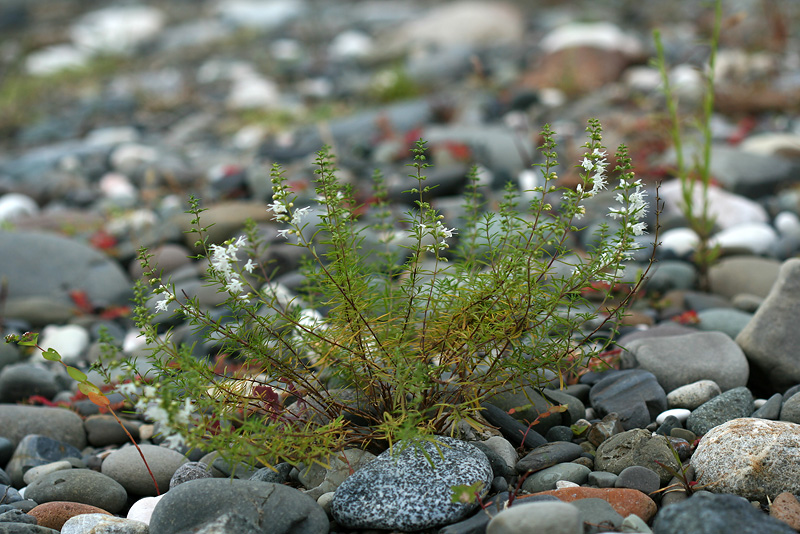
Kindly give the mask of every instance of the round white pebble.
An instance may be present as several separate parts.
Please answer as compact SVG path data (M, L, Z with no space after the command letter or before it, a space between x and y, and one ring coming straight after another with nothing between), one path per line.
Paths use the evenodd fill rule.
M677 408L667 410L659 414L656 418L656 422L660 425L665 421L668 416L674 416L682 423L687 420L692 411L687 409Z

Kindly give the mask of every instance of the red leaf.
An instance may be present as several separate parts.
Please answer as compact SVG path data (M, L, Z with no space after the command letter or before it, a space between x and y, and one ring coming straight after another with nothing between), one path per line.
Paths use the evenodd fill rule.
M93 312L94 308L89 300L87 292L83 290L72 290L68 293L70 297L80 312L86 314L90 314Z

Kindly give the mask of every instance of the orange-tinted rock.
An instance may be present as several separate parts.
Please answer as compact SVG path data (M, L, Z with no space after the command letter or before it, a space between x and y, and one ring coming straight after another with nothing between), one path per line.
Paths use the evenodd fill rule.
M543 57L538 67L523 79L523 86L536 88L553 87L557 88L569 95L583 94L599 88L606 84L618 80L621 74L631 63L631 58L621 51L600 49L588 46L581 46L555 51Z
M800 532L800 501L791 493L785 492L780 494L775 498L770 507L770 515L775 518L787 524L792 528Z
M36 518L39 526L60 530L65 522L72 517L83 514L100 513L111 515L110 513L100 508L84 504L64 501L53 501L38 505L30 510L28 514Z
M631 514L639 516L643 521L648 522L655 516L657 509L655 502L647 495L637 490L622 488L605 488L576 487L551 490L537 493L530 495L552 495L565 502L569 502L589 498L599 498L609 502L616 512L625 517ZM527 496L522 496L518 498L524 500Z

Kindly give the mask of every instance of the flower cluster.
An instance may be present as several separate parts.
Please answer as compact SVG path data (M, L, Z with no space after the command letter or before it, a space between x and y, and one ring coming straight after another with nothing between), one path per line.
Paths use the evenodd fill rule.
M607 152L599 148L595 147L591 153L584 157L581 165L587 173L593 173L591 177L592 189L587 192L587 197L593 197L602 190L606 189L606 171L608 164L606 157ZM577 189L579 193L583 190L580 184Z
M453 237L457 232L456 228L448 228L443 225L441 221L443 217L440 214L434 224L419 224L420 228L423 234L428 234L432 236L436 242L436 243L426 246L426 250L430 252L435 252L443 250L449 247L447 240Z
M194 409L194 402L189 398L185 398L183 403L173 400L166 400L164 396L159 394L158 387L153 385L146 385L142 386L133 382L118 385L117 391L126 397L137 396L135 407L137 412L142 414L150 421L159 425L159 431L166 445L171 448L177 448L185 443L185 439L178 429L184 429L189 425Z
M237 255L240 248L246 245L246 239L243 235L237 238L228 240L221 245L214 244L210 245L211 256L209 269L224 279L225 283L225 288L228 292L238 295L243 291L244 287L239 273L234 268L238 261ZM242 269L249 273L253 272L255 265L252 259L248 259L247 263Z
M621 179L617 188L618 192L614 199L621 204L622 208L610 208L608 215L614 219L628 218L639 222L633 223L631 228L634 235L640 236L646 233L647 224L640 220L646 215L647 203L645 199L646 192L642 190L641 180L638 179L632 182Z
M169 312L168 304L175 300L175 296L171 293L167 287L162 284L161 283L155 291L156 294L164 295L164 297L156 303L155 308L156 312Z

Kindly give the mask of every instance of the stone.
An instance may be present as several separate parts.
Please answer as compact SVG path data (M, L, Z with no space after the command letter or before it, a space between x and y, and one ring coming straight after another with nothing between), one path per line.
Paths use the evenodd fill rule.
M796 496L789 492L785 492L778 495L770 504L770 516L785 523L795 530L800 532L800 502Z
M699 311L698 310L697 317L699 321L697 328L702 331L717 331L722 332L734 339L752 318L753 314L739 310L727 308L713 308Z
M41 466L67 458L81 459L82 455L80 450L66 443L48 437L35 434L29 434L20 441L11 459L5 468L14 485L18 487L22 487L24 480L23 476L26 469L37 466Z
M687 409L678 408L674 408L665 411L660 414L656 417L656 423L660 425L664 423L668 418L673 417L678 421L682 423L688 418L691 413L691 411Z
M635 340L626 345L627 351L623 353L622 362L623 367L635 367L653 373L661 386L667 391L701 380L714 380L723 391L748 384L749 368L747 358L737 344L728 336L720 332L698 332L681 336L658 337Z
M169 488L170 490L179 485L188 481L206 478L210 478L213 476L208 465L202 462L188 462L179 466L171 478L169 484Z
M693 410L721 393L721 390L718 384L712 380L699 380L699 381L679 387L671 391L667 395L667 402L670 409L680 409L678 408Z
M709 245L713 247L719 246L722 249L751 252L754 255L766 255L770 253L777 247L779 239L778 234L772 226L766 223L742 223L713 235L709 241Z
M479 449L465 442L450 438L436 437L442 443L437 447L427 441L416 444L428 453L424 456L412 443L402 442L395 443L394 450L388 450L349 477L337 488L331 507L332 516L337 523L348 528L368 528L410 530L417 530L460 521L476 508L477 503L455 503L451 501L453 485L470 485L480 481L488 488L493 477L489 461Z
M84 294L91 305L101 307L116 305L128 305L131 294L131 283L119 264L95 249L77 240L53 234L20 230L0 233L0 249L14 251L14 254L3 254L0 258L0 270L8 280L8 302L31 297L47 297L56 302L71 305L75 313L79 312L71 297L76 292ZM40 261L45 257L49 261Z
M234 510L241 519L237 524L255 527L254 532L266 532L281 534L303 533L308 534L326 534L329 530L329 521L324 511L314 500L293 488L279 484L226 478L212 478L189 481L176 487L163 495L152 514L149 525L151 534L177 534L187 532L198 532L201 527L217 520ZM252 530L243 529L234 531L249 534ZM208 529L209 534L214 530Z
M552 442L535 448L517 462L515 466L517 473L522 474L539 471L553 466L557 464L573 461L583 453L583 449L577 444L570 442Z
M580 510L581 515L581 519L584 524L585 532L591 534L608 531L619 531L623 521L623 516L616 512L612 506L606 500L597 498L588 498L577 500L571 503Z
M613 412L604 416L602 420L593 424L592 424L586 437L589 442L596 447L600 445L604 441L614 435L620 434L625 431L620 421L617 413Z
M663 388L658 382L654 374L645 370L637 369L632 369L621 371L610 371L604 374L604 378L593 385L590 394L590 403L601 418L610 413L617 413L624 429L642 428L650 424L658 414L666 409L666 396Z
M765 501L785 492L800 494L800 464L797 460L797 452L800 448L800 424L751 418L739 418L727 422L712 429L701 439L691 460L691 464L697 474L698 484L715 493L731 493L753 500Z
M102 463L101 472L105 475L119 482L129 493L140 496L156 496L156 490L149 472L144 467L139 451L136 447L126 446L109 454ZM144 456L159 488L169 488L170 481L176 471L187 459L180 453L174 450L154 445L142 444L138 447Z
M54 373L48 369L32 363L17 363L4 366L0 372L0 402L7 403L13 403L27 399L32 396L41 396L50 401L61 389Z
M60 460L27 469L23 475L23 482L27 485L31 483L40 476L61 470L66 470L74 468L68 460Z
M323 493L321 489L333 491L347 479L350 474L373 461L376 457L371 453L358 449L347 449L339 453L331 456L327 462L328 468L317 464L313 464L299 471L298 479L308 491L319 488L317 497ZM312 499L316 496L311 493Z
M665 436L655 435L645 429L633 429L612 437L602 443L597 449L595 456L595 466L597 470L608 471L619 475L625 468L636 465L650 469L658 473L662 483L666 483L672 476L669 471L656 462L677 468L668 440Z
M777 281L782 264L777 260L752 256L734 256L721 259L711 266L708 273L711 292L731 299L742 293L766 298L775 282ZM758 277L752 274L758 272Z
M8 193L0 196L0 222L12 222L16 219L25 216L36 216L39 212L39 208L37 203L29 196L18 193Z
M800 392L794 394L783 402L780 412L779 419L782 421L790 422L800 424Z
M776 420L780 419L781 410L783 401L783 395L776 393L767 400L753 412L752 417L765 419ZM790 421L794 423L799 421Z
M658 534L683 534L689 532L693 534L715 534L723 532L735 532L739 534L790 534L795 533L794 529L754 508L747 500L735 495L716 495L705 492L698 492L688 499L665 507L657 516L653 525L653 533Z
M579 509L573 505L565 502L554 501L556 502L535 502L528 504L517 504L500 512L491 519L486 528L486 534L583 534L584 531Z
M637 490L620 488L602 488L576 487L559 489L542 492L529 496L518 496L519 503L523 503L528 499L546 495L554 496L565 502L572 502L583 499L592 498L598 498L609 502L615 511L624 517L633 514L648 522L656 515L657 507L653 499Z
M25 512L21 509L11 508L11 509L0 512L0 524L14 523L29 524L35 525L40 523L35 516ZM7 505L2 508L7 508ZM40 526L46 526L45 524Z
M747 223L766 223L770 220L767 211L759 203L744 196L733 193L715 185L709 185L707 192L708 204L707 211L708 215L713 218L716 225L724 231ZM683 186L679 178L663 182L659 189L659 195L664 201L664 214L672 216L679 216L683 214ZM702 216L703 202L703 187L699 182L695 182L692 192L694 214L698 217Z
M126 516L127 519L138 521L149 525L154 509L165 494L154 497L145 497L138 500L132 504Z
M60 501L44 502L36 506L27 513L37 519L37 524L41 526L58 530L63 532L63 525L71 518L84 514L95 514L102 515L106 517L112 517L110 513L97 507L79 503Z
M71 25L69 31L72 41L80 49L99 54L131 54L136 51L138 47L154 39L161 31L166 22L165 14L157 8L145 5L125 5L121 6L113 6L94 11L88 12Z
M535 493L552 489L556 489L557 482L567 481L579 485L586 482L591 471L588 467L574 463L561 463L535 472L526 478L522 486L523 490L530 493Z
M660 488L661 482L659 474L650 468L634 465L623 469L619 474L614 487L623 488L636 489L646 494L651 495Z
M86 513L69 518L63 525L60 530L60 534L149 534L149 529L147 524L142 522L103 514L93 513Z
M503 437L509 441L514 446L519 446L523 445L528 448L534 448L547 443L546 439L540 434L531 428L515 419L504 410L488 402L481 403L481 415L488 423L497 427Z
M754 410L753 396L745 386L726 391L710 400L694 410L687 420L686 428L697 435L703 435L713 428L731 420L750 416Z
M60 355L63 362L70 365L74 365L85 358L85 353L89 345L90 338L89 333L84 327L74 324L66 325L48 325L41 332L39 339L39 343L41 347L55 349ZM39 357L42 352L37 350L33 353ZM38 361L32 357L31 361ZM39 362L45 361L40 358Z
M599 488L608 488L615 487L616 481L618 479L618 475L604 471L592 471L589 476L587 481L589 485L598 487Z
M125 428L122 427L113 416L106 414L98 414L87 417L84 423L89 444L95 447L104 447L110 445L123 445L131 440L125 430L138 442L139 436L139 424L133 421L122 419Z
M794 327L794 319L800 311L800 303L794 297L800 290L800 259L786 260L781 266L778 277L769 293L750 321L735 339L747 356L753 369L754 377L775 389L782 390L800 382L800 361L795 357L794 349L800 341L800 330Z
M87 469L71 469L58 471L41 476L28 485L25 491L25 497L33 500L40 504L55 501L65 501L90 505L111 513L116 513L123 509L127 501L127 494L124 488L111 478L95 471Z

